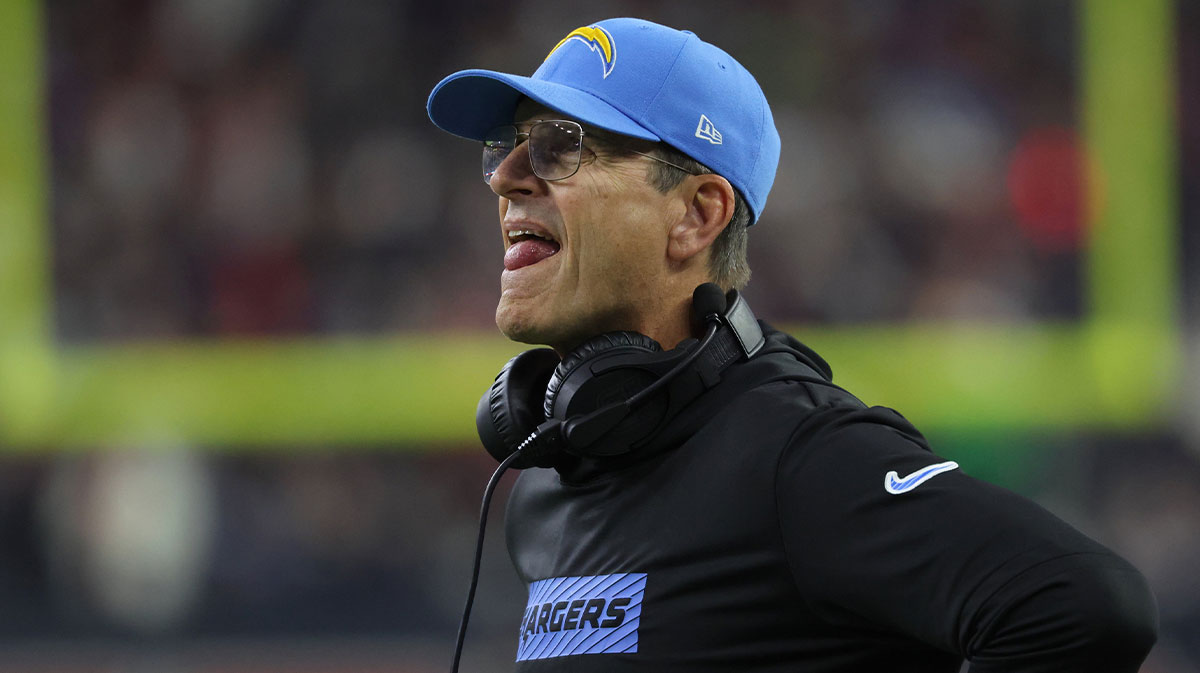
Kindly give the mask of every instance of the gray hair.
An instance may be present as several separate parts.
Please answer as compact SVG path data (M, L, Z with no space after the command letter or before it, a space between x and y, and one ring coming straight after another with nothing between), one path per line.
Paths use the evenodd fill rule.
M725 289L743 289L748 282L751 274L747 252L750 212L741 194L735 189L734 211L728 224L712 243L710 251L709 269L713 282ZM685 172L662 162L654 162L649 169L649 183L664 194L678 185L688 176ZM713 170L669 146L658 144L651 153L678 166L695 175L714 174Z

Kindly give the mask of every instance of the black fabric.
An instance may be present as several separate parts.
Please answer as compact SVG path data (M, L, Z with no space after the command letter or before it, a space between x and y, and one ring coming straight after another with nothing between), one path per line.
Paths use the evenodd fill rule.
M763 324L768 341L756 358L727 368L720 383L674 417L652 446L617 460L581 459L521 473L510 498L505 531L517 574L528 583L645 573L633 651L554 655L589 645L576 640L516 664L516 671L629 672L956 672L965 657L977 673L1063 671L1135 671L1155 639L1156 607L1143 578L1128 563L1031 502L951 468L896 496L883 487L889 471L904 476L941 462L914 427L893 410L867 406L832 383L830 367L807 347ZM521 642L547 628L522 619Z

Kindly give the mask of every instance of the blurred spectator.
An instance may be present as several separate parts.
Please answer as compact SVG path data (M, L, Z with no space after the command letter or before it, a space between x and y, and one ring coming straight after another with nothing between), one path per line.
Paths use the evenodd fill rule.
M199 601L209 564L215 503L206 462L182 449L161 449L157 452L106 453L87 456L64 456L53 465L40 503L51 585L69 621L88 622L91 614L133 632L154 634L172 630L184 623Z
M524 36L554 34L574 26L554 8L528 1L500 13L479 3L430 9L376 0L346 4L330 2L164 0L107 4L52 2L50 10L59 328L68 339L133 339L192 334L280 334L490 327L491 303L501 260L493 215L472 205L487 201L466 145L430 133L422 105L436 74L466 63L530 70L542 56ZM1078 255L1074 246L1047 257L1015 222L1007 187L1011 155L1031 129L1077 126L1072 16L1065 5L970 2L947 7L918 3L850 4L826 2L749 7L745 29L730 33L718 4L692 3L684 13L662 5L660 18L715 36L751 65L759 59L786 148L769 209L752 237L751 264L771 294L750 296L775 320L871 321L934 318L1030 319L1079 316L1079 284L1045 272ZM798 35L795 49L784 48L765 34Z

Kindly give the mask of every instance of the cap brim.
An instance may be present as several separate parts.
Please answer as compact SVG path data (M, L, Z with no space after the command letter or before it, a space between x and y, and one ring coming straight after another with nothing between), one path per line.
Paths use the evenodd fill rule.
M488 131L500 125L512 123L517 103L525 96L557 112L586 124L620 134L652 141L660 141L658 136L636 123L619 110L592 94L557 83L491 71L474 69L457 72L442 80L433 90L427 102L427 112L434 124L452 134L474 140L483 140Z

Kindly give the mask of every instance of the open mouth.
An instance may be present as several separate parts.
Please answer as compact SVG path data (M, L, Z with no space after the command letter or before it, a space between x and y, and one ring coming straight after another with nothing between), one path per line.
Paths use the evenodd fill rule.
M560 244L547 235L531 230L525 229L510 231L507 235L510 244L505 253L504 260L505 269L511 271L535 264L557 253L561 248Z

